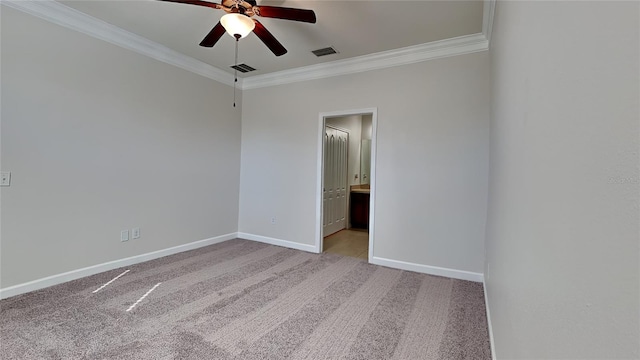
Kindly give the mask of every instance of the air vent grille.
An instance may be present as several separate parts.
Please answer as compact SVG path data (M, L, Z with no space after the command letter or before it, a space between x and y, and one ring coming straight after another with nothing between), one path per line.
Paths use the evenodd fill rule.
M334 54L339 53L332 47L327 47L321 49L313 50L312 53L318 57Z
M255 71L256 69L248 65L243 63L243 64L234 65L230 66L231 68L243 73L252 72L250 71Z

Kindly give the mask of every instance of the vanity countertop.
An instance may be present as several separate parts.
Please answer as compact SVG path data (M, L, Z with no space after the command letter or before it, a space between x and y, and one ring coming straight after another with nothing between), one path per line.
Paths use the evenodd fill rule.
M364 193L368 194L370 193L370 189L368 188L355 188L350 190L352 191L350 192L357 193Z

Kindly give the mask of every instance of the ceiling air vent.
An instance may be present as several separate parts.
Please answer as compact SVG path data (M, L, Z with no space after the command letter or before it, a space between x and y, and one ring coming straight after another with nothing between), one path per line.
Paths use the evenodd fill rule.
M314 50L311 52L318 57L334 54L338 53L334 48L330 47Z
M252 72L250 71L255 71L256 69L243 63L243 64L234 65L230 66L231 68L243 73Z

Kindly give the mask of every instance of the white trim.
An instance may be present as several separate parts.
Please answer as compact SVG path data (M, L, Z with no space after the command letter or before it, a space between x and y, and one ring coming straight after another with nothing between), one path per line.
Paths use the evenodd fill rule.
M483 286L485 303L486 311L486 315L488 327L489 336L490 340L490 346L492 358L492 360L497 360L497 356L496 356L494 339L491 320L489 305L488 299L488 295L486 283L484 277L483 278Z
M479 273L453 269L427 265L413 263L377 257L372 257L370 263L383 266L405 270L434 275L476 282L483 282L483 274Z
M483 16L482 33L487 41L489 46L491 40L492 30L495 12L496 0L484 0Z
M240 232L237 235L238 238L254 241L265 243L273 245L285 247L308 252L316 253L316 249L314 245L303 244L286 240L279 239L273 238L252 234Z
M323 193L324 161L324 150L323 148L326 123L325 118L327 113L319 113L318 142L316 162L317 166L316 179L316 223L315 232L316 236L314 246L314 251L317 253L322 253L323 245Z
M127 266L194 249L222 242L233 239L237 237L237 233L232 233L210 238L156 251L104 263L83 268L16 285L5 288L0 290L0 299L3 299L33 291L96 274L118 268Z
M130 32L52 0L26 1L2 0L1 4L12 8L93 37L163 62L203 76L233 87L234 80L233 75L201 61L180 53L165 46ZM242 87L242 79L238 79L238 86Z
M371 112L372 114L372 127L370 157L370 206L369 233L368 256L368 260L371 264L373 260L374 254L374 244L375 220L376 206L375 208L376 190L376 170L377 148L377 124L378 120L377 113L377 108L373 108Z
M324 63L244 78L242 90L252 89L337 76L409 64L446 57L471 53L488 50L488 42L482 33L468 35L387 51L341 60Z

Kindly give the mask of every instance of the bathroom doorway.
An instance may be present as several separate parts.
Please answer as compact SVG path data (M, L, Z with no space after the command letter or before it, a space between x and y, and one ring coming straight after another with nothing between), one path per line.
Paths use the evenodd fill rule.
M375 160L375 145L377 121L377 108L325 113L321 113L319 120L318 172L317 187L317 224L316 251L334 253L370 260L373 255L374 236ZM349 139L341 147L341 139Z

